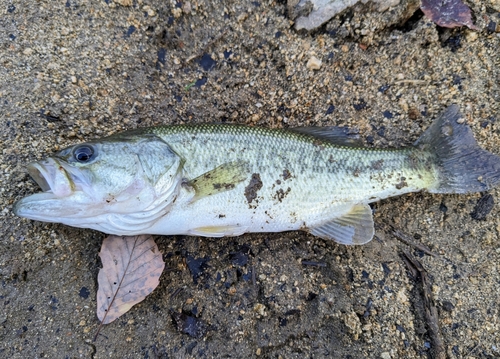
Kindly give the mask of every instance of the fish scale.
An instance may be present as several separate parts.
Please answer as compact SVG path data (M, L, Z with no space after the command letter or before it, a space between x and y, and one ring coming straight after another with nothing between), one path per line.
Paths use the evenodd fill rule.
M312 196L316 202L317 198L330 199L334 201L365 201L367 195L372 196L381 191L393 190L403 176L409 186L396 191L394 195L407 193L409 188L429 188L436 183L436 169L431 162L432 154L415 149L387 150L347 147L324 141L319 145L314 137L288 131L274 130L235 125L182 125L180 126L162 126L150 129L157 135L163 139L185 160L185 170L187 178L194 178L227 161L244 160L252 164L249 173L259 173L268 184L282 179L283 170L288 170L292 174L298 205ZM418 151L417 162L409 166L409 156ZM383 165L377 170L373 164L381 161Z

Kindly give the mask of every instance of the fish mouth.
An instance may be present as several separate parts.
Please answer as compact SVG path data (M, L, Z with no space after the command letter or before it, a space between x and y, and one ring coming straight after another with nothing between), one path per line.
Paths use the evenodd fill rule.
M42 193L35 193L16 202L13 207L13 212L17 215L21 217L49 222L57 222L61 216L69 216L78 214L79 210L78 207L72 207L67 205L68 201L63 199L75 193L73 184L70 173L55 159L49 158L44 160L28 164L27 169L30 175L43 191Z
M49 158L44 160L30 163L27 167L28 172L33 179L45 193L51 193L56 197L66 197L72 194L74 190L74 187L69 173L58 161L52 158Z
M45 172L38 163L30 163L27 168L28 172L31 177L38 185L42 190L44 192L50 191L51 188L45 177L43 173Z

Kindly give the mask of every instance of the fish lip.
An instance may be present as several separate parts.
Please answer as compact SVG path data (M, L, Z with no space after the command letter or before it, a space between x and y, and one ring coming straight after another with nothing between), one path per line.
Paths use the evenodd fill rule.
M24 198L23 198L15 203L12 210L16 216L33 220L47 222L75 224L76 223L71 223L71 219L76 219L81 222L84 212L82 207L78 206L68 205L67 201L62 200L49 191L47 192L36 193Z
M21 217L48 222L57 222L63 216L71 216L79 213L80 209L68 206L65 198L76 194L71 173L65 168L64 164L53 158L48 158L43 160L30 163L26 166L29 174L42 190L41 192L30 195L16 202L13 207L14 214Z
M52 193L56 197L66 197L70 195L74 192L74 186L72 182L70 173L54 158L47 158L47 159L30 163L27 167L28 172L32 179L37 183L44 193Z

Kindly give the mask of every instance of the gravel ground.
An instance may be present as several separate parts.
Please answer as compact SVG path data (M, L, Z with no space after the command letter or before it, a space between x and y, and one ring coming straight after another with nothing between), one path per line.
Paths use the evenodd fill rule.
M116 321L102 328L97 340L96 282L102 233L16 218L11 211L14 201L38 189L25 172L25 165L67 145L136 127L169 123L232 122L271 127L345 125L358 129L369 146L402 146L411 144L447 105L458 103L479 142L485 148L500 155L500 34L493 24L500 23L500 3L495 0L469 0L479 31L441 29L420 16L384 23L387 14L405 14L400 8L381 14L360 7L343 14L312 34L294 31L285 1L195 1L181 3L154 0L56 1L0 0L0 127L2 158L0 170L1 212L0 287L0 356L7 358L185 358L195 357L338 358L420 358L430 356L436 348L426 316L422 282L409 271L401 253L405 251L423 264L437 311L446 356L450 358L500 358L500 230L498 205L483 218L470 215L483 195L434 195L419 193L375 203L376 238L366 246L346 247L297 232L214 239L181 236L156 238L168 266L155 293ZM431 255L396 238L393 228L435 253ZM193 329L181 326L186 318L201 323ZM489 191L496 202L500 189Z

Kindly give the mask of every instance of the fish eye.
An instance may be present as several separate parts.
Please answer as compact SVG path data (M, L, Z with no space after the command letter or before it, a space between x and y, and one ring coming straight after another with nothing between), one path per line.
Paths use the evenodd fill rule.
M76 147L73 152L73 156L75 160L81 163L85 163L89 161L93 158L94 153L94 149L91 146L87 145L82 145L77 147Z

